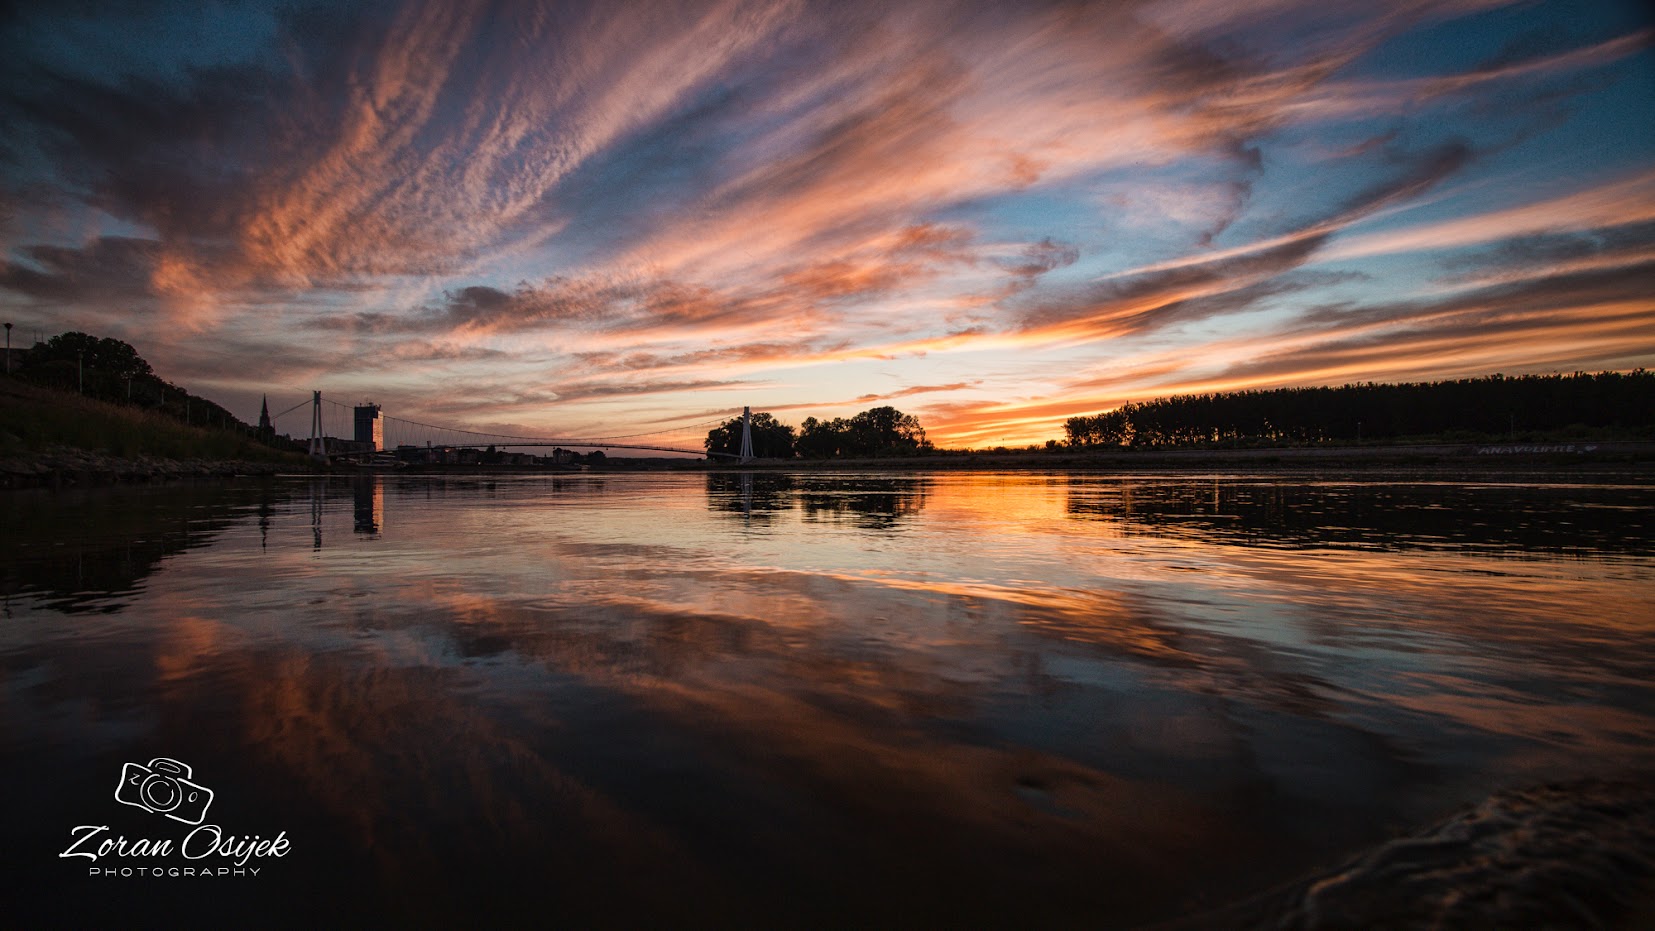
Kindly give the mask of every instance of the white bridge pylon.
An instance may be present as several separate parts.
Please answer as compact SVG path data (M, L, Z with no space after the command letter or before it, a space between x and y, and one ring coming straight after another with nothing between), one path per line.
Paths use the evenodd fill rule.
M313 459L326 460L325 442L322 428L321 391L313 391L311 436L309 443L309 454Z

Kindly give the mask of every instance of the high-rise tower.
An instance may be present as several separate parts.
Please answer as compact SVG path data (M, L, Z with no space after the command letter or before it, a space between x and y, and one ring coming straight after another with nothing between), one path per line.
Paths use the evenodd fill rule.
M370 444L371 451L379 451L384 448L383 421L380 416L381 409L379 405L371 403L355 406L355 434L354 439L358 444L365 443Z

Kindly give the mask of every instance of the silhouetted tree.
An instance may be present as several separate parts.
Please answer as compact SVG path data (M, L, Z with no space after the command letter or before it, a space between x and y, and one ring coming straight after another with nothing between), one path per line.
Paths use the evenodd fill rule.
M81 364L87 372L95 372L121 379L149 376L153 370L130 344L111 338L99 338L77 331L60 334L32 348L27 355L29 364L61 361Z
M1501 375L1432 383L1346 385L1341 387L1288 388L1171 397L1126 404L1114 411L1070 418L1065 425L1068 444L1078 447L1126 444L1137 447L1344 442L1430 437L1500 438L1520 431L1575 432L1603 429L1655 431L1655 374L1639 368L1633 372L1509 377Z
M903 413L893 407L885 406L868 410L847 419L834 418L831 422L808 418L803 422L797 446L801 455L813 458L898 456L930 451L933 447L917 417Z
M820 421L813 417L807 417L802 424L796 445L799 455L809 458L825 459L845 454L849 436L849 426L845 420L836 418L830 421Z
M852 441L858 455L882 456L887 455L911 455L921 450L931 448L918 419L889 406L881 406L856 415L849 420Z
M1116 446L1128 443L1132 440L1131 425L1124 408L1091 416L1070 417L1065 424L1068 444L1075 447Z

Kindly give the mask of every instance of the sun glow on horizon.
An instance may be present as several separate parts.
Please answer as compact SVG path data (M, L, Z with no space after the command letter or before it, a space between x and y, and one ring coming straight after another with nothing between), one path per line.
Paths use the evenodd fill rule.
M1255 4L818 4L779 0L650 4L404 2L251 6L193 19L142 9L26 9L0 30L0 311L24 333L81 330L128 340L164 374L254 420L261 395L374 396L400 417L520 435L608 436L661 427L680 445L700 444L690 426L750 406L796 424L889 403L918 416L939 446L1019 446L1061 436L1065 418L1184 392L1655 366L1655 123L1655 22L1633 3L1388 3L1346 12L1301 0Z

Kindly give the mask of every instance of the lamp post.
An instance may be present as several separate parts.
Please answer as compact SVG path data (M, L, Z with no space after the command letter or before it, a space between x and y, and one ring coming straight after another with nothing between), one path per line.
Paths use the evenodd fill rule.
M11 372L11 331L14 325L9 322L5 322L4 327L6 335L6 356L5 369L8 376Z

